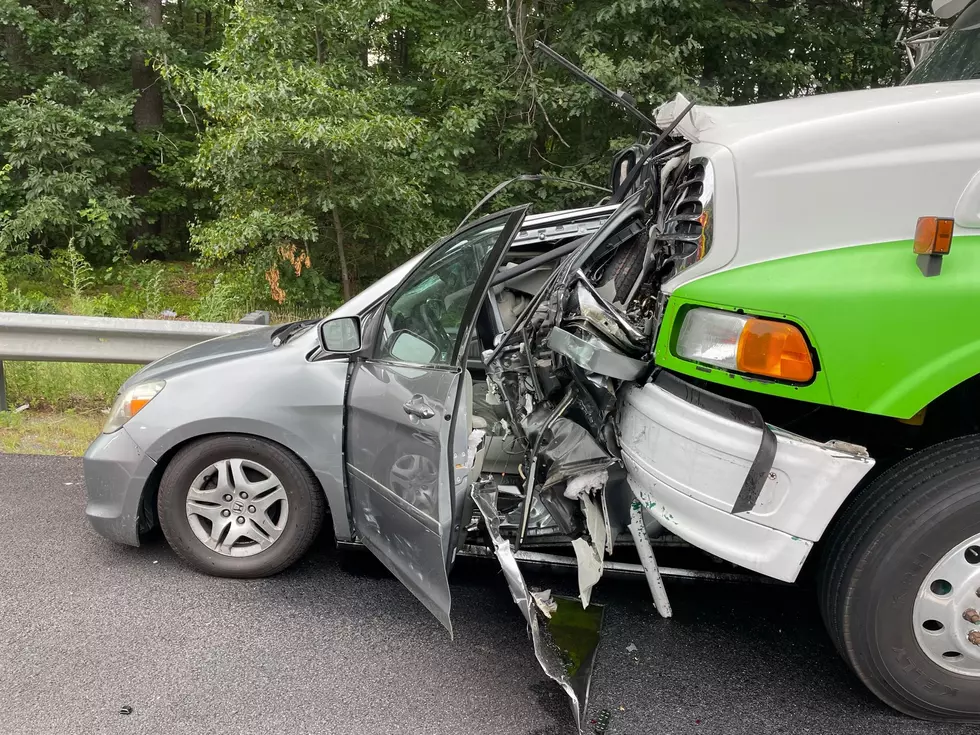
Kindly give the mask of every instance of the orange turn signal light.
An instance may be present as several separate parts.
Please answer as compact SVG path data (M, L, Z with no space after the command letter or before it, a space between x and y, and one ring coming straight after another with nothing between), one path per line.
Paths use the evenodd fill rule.
M132 398L129 402L129 415L134 416L150 402L151 398Z
M742 372L797 382L809 382L814 376L814 366L808 345L801 330L790 324L754 318L747 321L739 337L736 355L737 369Z
M944 255L949 253L953 234L954 223L953 219L933 217L920 217L917 223L914 242L914 252L919 255Z

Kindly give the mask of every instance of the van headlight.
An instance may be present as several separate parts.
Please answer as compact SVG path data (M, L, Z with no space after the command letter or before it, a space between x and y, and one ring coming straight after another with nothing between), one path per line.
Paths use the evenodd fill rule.
M811 350L801 329L793 324L748 316L736 313L706 308L694 308L686 313L676 343L676 354L684 359L743 373L799 383L806 383L813 379L815 371Z
M165 386L165 381L160 380L139 384L119 393L110 411L109 416L103 428L103 433L112 433L118 430L148 404Z

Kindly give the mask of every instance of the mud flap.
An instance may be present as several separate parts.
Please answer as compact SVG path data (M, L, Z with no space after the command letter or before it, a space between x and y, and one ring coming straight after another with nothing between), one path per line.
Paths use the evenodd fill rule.
M583 607L579 600L530 591L517 564L510 541L504 539L500 532L501 518L497 510L497 487L492 478L473 484L472 497L484 520L494 548L494 552L500 564L514 600L527 622L536 657L544 672L562 687L570 698L579 734L585 724L592 672L600 635L603 611L601 606Z

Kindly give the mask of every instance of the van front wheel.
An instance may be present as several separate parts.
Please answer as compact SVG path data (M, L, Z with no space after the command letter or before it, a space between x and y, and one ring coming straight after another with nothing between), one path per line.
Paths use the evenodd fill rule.
M172 459L162 476L158 496L158 516L166 538L176 553L197 570L210 575L238 578L255 578L274 575L297 561L309 548L320 530L324 513L324 496L312 473L298 458L282 446L252 436L229 435L210 437L184 447Z
M890 469L862 491L829 533L822 557L819 583L822 613L832 640L856 674L878 697L897 710L922 719L980 723L980 469L980 436L969 436L926 449Z

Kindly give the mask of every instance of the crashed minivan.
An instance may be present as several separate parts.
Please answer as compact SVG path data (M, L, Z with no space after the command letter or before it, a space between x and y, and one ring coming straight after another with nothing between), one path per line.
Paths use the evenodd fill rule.
M306 552L328 511L338 543L364 545L451 631L449 572L459 554L495 555L525 617L541 664L571 695L581 724L587 688L546 638L557 600L525 585L519 562L562 559L577 568L580 606L588 606L594 585L625 551L643 568L658 613L672 614L656 556L660 543L680 540L720 561L784 583L813 578L829 634L854 673L883 701L908 715L935 720L980 722L980 77L980 2L936 1L938 15L959 17L902 86L727 108L692 105L679 96L648 119L629 100L589 81L646 122L650 134L614 159L610 196L596 207L545 214L514 207L466 224L320 321L259 329L193 346L147 366L123 385L104 432L86 453L87 515L102 535L131 545L157 523L179 555L203 572L241 578L274 574Z

